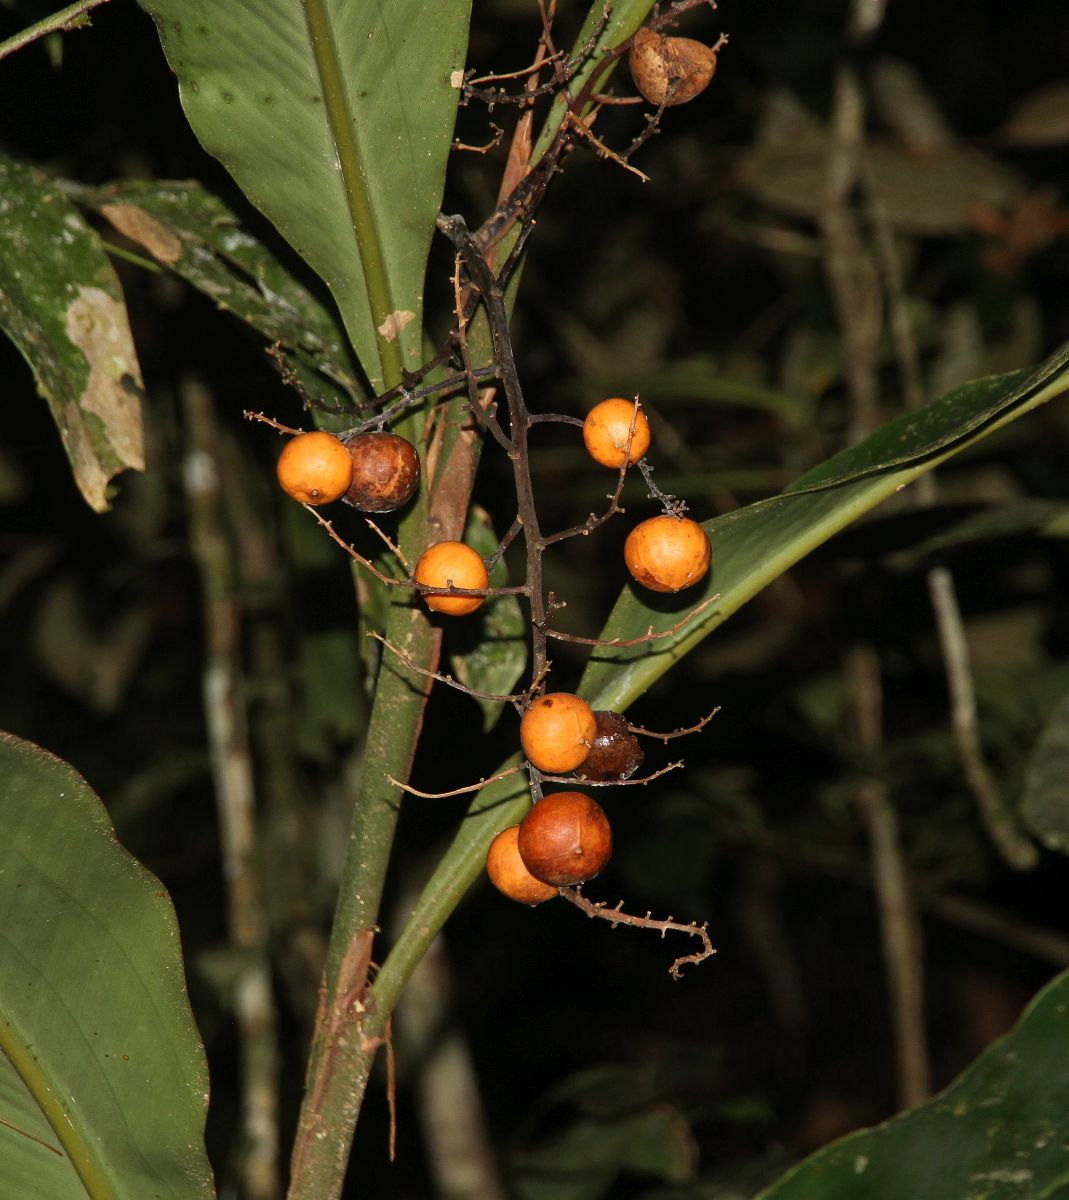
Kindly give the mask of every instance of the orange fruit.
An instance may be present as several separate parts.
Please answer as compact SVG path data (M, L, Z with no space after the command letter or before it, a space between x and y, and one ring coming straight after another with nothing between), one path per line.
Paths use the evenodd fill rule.
M551 774L559 774L573 770L585 761L597 733L596 719L589 705L577 696L565 693L551 693L535 700L523 715L520 730L520 739L528 760L537 770Z
M299 433L287 443L280 456L276 468L278 480L284 491L295 500L312 505L323 505L339 499L349 487L353 472L352 461L346 448L338 438L324 431Z
M519 854L528 871L536 878L555 887L568 886L584 882L598 873L610 859L612 848L611 832L608 820L601 806L583 792L560 792L545 796L535 804L519 826L517 841Z
M618 470L625 462L634 463L645 455L650 445L651 437L647 418L634 402L621 398L610 398L599 403L588 413L583 426L583 439L588 452L599 464ZM626 454L629 435L631 439L630 452ZM632 419L635 427L632 434Z
M557 888L532 876L520 856L517 845L519 826L515 825L502 831L495 837L488 850L486 862L487 873L494 886L506 896L521 903L533 906L557 895Z
M489 575L483 560L476 550L464 543L455 541L443 541L434 544L424 551L417 563L413 577L416 582L431 588L486 589L489 585ZM467 615L477 610L484 602L485 597L444 595L436 591L423 592L423 600L432 611L455 616Z
M708 571L711 559L711 549L708 536L700 524L688 518L670 515L660 515L642 522L631 531L625 542L624 554L627 567L637 582L652 590L660 592L677 592L700 581Z

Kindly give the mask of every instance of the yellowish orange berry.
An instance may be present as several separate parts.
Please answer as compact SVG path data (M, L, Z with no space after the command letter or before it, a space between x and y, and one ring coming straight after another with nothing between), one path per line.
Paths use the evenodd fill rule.
M519 825L514 825L500 832L492 842L487 853L486 868L491 882L501 893L517 902L534 906L557 895L557 888L538 879L529 872L520 855L517 844Z
M633 464L645 455L650 445L651 438L648 420L636 402L621 398L610 398L599 403L588 413L583 426L583 439L588 452L599 464L619 470L626 462Z
M700 581L708 571L711 559L711 549L708 536L700 524L688 518L665 514L651 518L637 525L627 537L624 550L625 560L628 569L637 582L652 590L660 592L677 592Z
M565 693L551 693L535 700L523 715L520 730L521 743L528 760L537 770L550 774L559 774L571 771L582 764L588 755L597 733L596 719L590 706L578 696Z
M349 452L338 438L323 430L297 434L284 447L276 468L278 481L285 492L294 499L310 505L322 505L335 501L345 494L352 479L353 467Z
M413 577L416 582L431 588L486 589L489 585L489 575L483 560L476 550L464 543L455 541L442 541L429 547L418 560ZM430 610L448 615L461 616L475 612L484 602L485 596L457 596L430 591L422 594L424 600Z

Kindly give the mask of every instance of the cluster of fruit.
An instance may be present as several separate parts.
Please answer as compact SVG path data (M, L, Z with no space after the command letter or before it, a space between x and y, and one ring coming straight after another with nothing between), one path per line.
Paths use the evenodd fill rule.
M586 882L601 870L612 852L611 830L603 808L582 791L562 791L541 797L521 823L500 833L489 849L487 867L491 880L504 894L523 903L537 904L557 894L557 888ZM326 433L300 433L287 444L278 463L278 479L287 494L307 504L320 505L341 499L366 512L391 512L409 501L419 484L420 466L417 452L406 439L383 431L336 437ZM638 768L643 756L631 727L620 713L593 711L583 699L569 693L551 693L532 700L521 718L520 740L530 768L553 779L573 772L576 779L602 783L624 781ZM638 583L657 592L674 593L698 583L708 572L711 556L709 538L700 524L671 510L641 522L627 536L624 553L627 568ZM454 617L471 614L485 602L490 578L484 559L467 543L448 540L432 544L421 555L412 575L429 610ZM619 471L642 460L651 442L649 423L637 402L611 397L592 408L582 425L585 448L599 464Z

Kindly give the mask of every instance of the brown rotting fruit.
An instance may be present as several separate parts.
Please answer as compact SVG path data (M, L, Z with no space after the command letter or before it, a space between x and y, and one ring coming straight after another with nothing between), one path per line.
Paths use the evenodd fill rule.
M399 435L382 431L369 431L342 439L352 461L352 479L344 497L346 502L364 512L378 513L394 511L408 502L418 489L421 472L419 455L412 443Z
M589 705L579 697L569 693L551 693L534 700L523 716L520 728L521 743L528 760L537 770L550 774L560 774L572 771L584 762L589 752L597 731L596 719Z
M625 717L620 713L604 710L595 710L596 734L587 758L576 771L577 778L597 782L628 779L643 762L644 754Z
M693 38L667 37L645 27L637 32L632 43L629 60L632 77L636 87L646 100L655 105L673 106L688 102L700 94L711 82L717 66L717 50Z
M555 887L570 886L592 879L611 858L612 842L610 826L604 811L593 799L581 792L565 791L545 796L535 804L520 824L517 839L519 854L529 872L538 879Z

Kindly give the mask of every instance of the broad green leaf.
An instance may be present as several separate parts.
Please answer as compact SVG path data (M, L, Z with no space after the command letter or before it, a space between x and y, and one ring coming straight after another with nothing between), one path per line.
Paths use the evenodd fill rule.
M390 0L389 4L350 3L346 0L257 0L253 5L224 0L139 0L156 21L167 58L178 77L183 107L198 139L229 170L241 188L330 287L362 365L377 391L386 377L397 383L402 359L411 368L421 360L423 284L426 258L440 201L459 92L453 74L463 69L470 7L468 0L427 5L423 0Z
M0 326L13 340L33 371L38 390L49 404L80 491L92 508L100 513L108 508L108 481L127 468L144 469L140 371L119 283L96 234L88 227L78 210L45 174L0 154Z
M267 338L291 351L304 388L315 398L333 404L344 398L351 407L360 395L344 332L335 316L290 273L267 247L241 228L238 217L223 202L194 181L128 181L95 188L70 188L78 202L92 207L125 236L145 250L159 265L179 276L213 300L223 310L232 312Z
M1066 696L1053 709L1034 747L1027 766L1022 803L1022 814L1026 827L1049 849L1069 854L1069 696Z
M713 547L713 568L705 584L675 597L639 597L637 587L626 586L602 633L602 638L627 640L683 624L676 635L626 648L600 647L592 655L579 690L594 707L623 711L697 643L796 562L910 482L1024 413L1069 389L1065 347L1034 372L1035 387L1021 390L1019 372L1003 379L1003 405L991 380L952 392L959 425L957 438L941 411L939 441L942 449L906 466L877 470L870 439L856 447L857 458L835 456L836 475L864 469L871 473L844 483L828 483L817 490L782 494L706 523ZM525 779L514 775L488 785L477 795L453 842L423 892L408 927L384 965L374 989L387 1011L400 991L407 972L418 958L420 941L432 938L481 871L489 843L500 829L521 819L530 804ZM918 442L887 447L883 429L872 436L890 455L907 457L931 440L924 420L912 427ZM687 614L708 601L708 605L688 620ZM985 424L976 424L979 412L989 414Z
M74 769L30 743L0 733L0 960L0 1195L20 1200L205 1200L215 1194L202 1140L209 1084L203 1051L188 1007L175 913L161 884L119 845L102 804Z
M583 676L582 694L597 707L623 709L708 634L779 575L840 530L927 471L1036 406L1069 389L1069 349L1062 349L1022 382L1022 371L958 388L925 410L895 419L854 448L838 454L805 475L785 493L705 523L713 548L713 567L705 583L678 596L658 597L630 583L621 595L602 633L603 638L625 640L672 628L698 606L707 604L673 636L622 649L596 649Z
M1069 1141L1065 1138L1064 1114L1069 1106L1069 1073L1065 1069L1065 1049L1069 1042L1069 975L1062 974L1037 995L1012 1032L987 1050L951 1087L923 1105L873 1129L853 1134L816 1153L760 1196L764 1200L953 1200L1039 1200L1060 1194L1069 1182Z
M517 596L500 596L482 608L478 625L473 629L474 644L452 649L449 660L459 681L474 690L495 695L509 695L520 678L527 661L527 626L525 616ZM489 514L480 508L473 508L462 539L488 558L497 548L498 540L490 524ZM490 730L499 718L504 701L481 699L477 701L483 713L484 732ZM496 564L490 578L491 586L501 587L509 584L507 569L503 560Z

